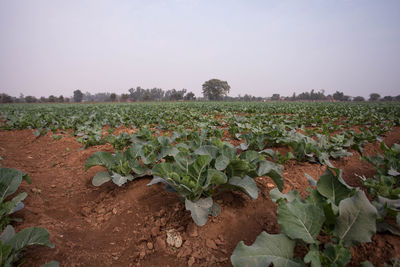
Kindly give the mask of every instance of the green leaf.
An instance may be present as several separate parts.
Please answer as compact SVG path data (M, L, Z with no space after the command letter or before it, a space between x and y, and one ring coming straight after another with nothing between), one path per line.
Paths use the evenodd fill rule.
M305 174L305 175L308 181L310 186L317 186L317 181L312 177L306 173Z
M344 182L341 176L342 172L340 169L330 168L328 166L325 172L319 179L317 183L317 189L320 194L328 198L334 203L338 205L341 200L347 198L351 195L352 191L348 185Z
M367 261L365 261L361 263L361 267L374 267L374 266L371 262Z
M174 165L170 163L160 163L156 165L152 168L152 175L161 177L166 178L168 177L168 173L170 173L174 171Z
M248 173L250 169L249 163L245 160L241 159L233 159L235 160L231 160L227 168L227 172L228 176L232 177L237 176L242 177Z
M219 152L219 148L215 146L209 145L204 145L195 150L194 153L198 155L209 155L212 159L216 159Z
M241 153L240 158L246 160L247 162L255 164L257 162L261 159L263 159L263 158L258 152L250 150Z
M207 180L210 181L211 184L218 185L227 183L228 179L226 175L222 172L214 169L208 169L207 174Z
M316 238L320 232L325 219L324 211L321 207L310 204L303 203L296 199L290 203L280 202L277 212L278 216L278 222L282 228L282 232L292 239L300 239L307 243L312 244L316 242Z
M293 259L293 253L295 245L295 241L290 240L289 238L282 234L278 234L272 235L265 232L262 232L251 246L247 246L241 241L236 247L231 257L232 264L236 267L265 267L274 264L275 267L279 267L283 266L288 267L300 267L302 265Z
M0 204L7 197L14 193L15 193L22 181L23 177L25 174L22 172L18 170L10 168L0 168Z
M171 147L171 146L169 147L163 147L161 150L160 157L163 158L167 156L171 156L174 157L179 153L181 152L175 147Z
M279 190L283 190L284 185L284 181L280 170L276 164L272 162L264 160L259 163L259 165L257 169L257 175L262 176L266 175L272 178Z
M340 267L344 267L346 263L350 262L351 258L351 254L350 249L343 247L340 245L336 245L328 244L325 248L322 255L323 261L324 266Z
M229 159L234 159L235 156L237 152L235 147L229 143L224 143L224 144L220 152L221 152L222 156L223 156Z
M321 267L320 254L318 247L316 245L312 245L311 248L307 254L305 255L304 260L305 263L310 263L311 265L311 267Z
M185 152L180 152L174 156L174 158L177 164L183 171L187 173L189 170L189 166L193 163L194 159L193 158L189 153Z
M230 161L231 160L227 157L223 155L221 155L217 157L216 160L215 164L215 168L220 171L224 170L229 165Z
M111 170L115 163L115 160L112 154L107 152L99 151L91 155L85 163L84 167L85 171L94 166L101 166L105 167L109 170Z
M11 225L7 225L5 229L3 231L0 236L0 241L2 241L4 243L8 241L11 237L15 235L15 230Z
M131 181L133 180L133 176L129 174L125 176L123 176L117 173L113 173L111 176L113 183L118 184L116 185L121 186L127 182L128 180Z
M141 149L143 145L138 143L136 143L132 145L127 151L128 154L130 159L137 159L139 157Z
M49 262L39 267L58 267L60 266L59 262L55 261L50 261L52 262Z
M35 245L44 245L49 247L53 249L54 245L50 243L49 238L49 234L47 230L43 228L39 227L30 227L25 229L24 229L17 233L7 241L5 243L13 248L13 250L18 251L26 247L26 246Z
M197 155L195 161L189 166L189 170L188 174L196 181L200 181L201 180L200 178L204 177L206 173L207 168L209 165L212 159L212 157L208 155Z
M228 183L238 188L245 193L251 198L253 199L257 199L258 197L258 189L256 184L254 180L250 177L246 175L242 178L236 176L229 179Z
M342 240L345 245L349 246L358 242L370 242L372 236L376 231L376 226L377 210L369 201L366 197L364 191L357 191L353 197L342 200L339 205L339 215L337 218L334 233L338 238Z
M13 213L19 210L19 209L23 208L23 204L21 202L27 197L27 193L23 192L16 196L11 200L4 203L4 207L7 212L8 215ZM18 208L19 205L21 208Z
M209 198L201 198L197 201L193 202L187 199L185 199L185 208L191 212L191 216L196 224L199 226L201 226L205 225L208 219L208 215L210 215L213 211L213 201L211 197L207 197Z
M282 199L286 199L289 202L291 202L295 200L296 199L300 199L300 195L298 191L296 190L287 192L286 194L283 194L279 189L275 188L273 188L269 193L272 201L276 203L277 202Z
M171 139L169 137L165 136L159 136L157 139L157 140L160 144L163 147L167 146L171 143Z
M92 180L92 184L97 187L100 186L105 183L111 180L112 179L109 173L105 171L101 171L101 172L96 173Z

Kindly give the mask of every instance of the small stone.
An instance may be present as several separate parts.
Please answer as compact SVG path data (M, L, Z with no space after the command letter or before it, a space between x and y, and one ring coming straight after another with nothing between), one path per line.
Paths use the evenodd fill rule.
M146 255L145 251L141 251L139 255L139 258L142 259L146 256Z
M52 183L51 188L55 188L57 186L53 184Z
M187 227L187 231L186 229L187 234L191 237L197 237L198 235L197 227L194 223L190 223Z
M167 221L166 218L161 218L161 221L160 219L161 226L165 226Z
M206 242L206 246L212 249L217 249L217 247L214 241L210 239L207 239Z
M116 210L118 209L114 208L113 207L112 212L115 216L116 215L118 211Z
M156 226L152 228L151 231L151 235L154 237L158 235L159 233L159 227Z
M99 214L104 214L105 213L105 209L104 208L100 208L98 211Z
M180 248L182 245L183 241L181 236L179 232L177 232L173 229L169 230L167 230L167 243L171 246L175 246L173 247Z
M188 265L189 267L193 266L193 265L195 262L195 258L194 257L190 257L190 259L188 261Z
M147 248L150 250L154 249L153 248L153 243L151 242L147 242Z
M161 250L159 249L163 250L167 247L166 246L165 242L161 236L157 237L156 240L155 245L157 250Z

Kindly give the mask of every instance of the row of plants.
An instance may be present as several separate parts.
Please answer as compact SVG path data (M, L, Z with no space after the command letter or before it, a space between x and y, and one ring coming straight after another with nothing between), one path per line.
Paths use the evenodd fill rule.
M308 195L304 200L296 190L283 194L277 189L270 190L271 199L278 204L277 213L278 223L281 227L281 233L277 234L261 233L252 245L248 246L241 241L235 249L231 257L231 261L234 266L268 266L272 263L275 267L284 266L304 266L308 264L312 266L344 266L351 261L351 247L364 242L369 242L376 231L376 222L378 215L378 211L370 202L363 191L358 188L351 188L342 178L342 170L328 167L325 172L316 182L312 177L307 176L311 186L308 190ZM306 252L303 258L294 258L294 250L296 246L303 247ZM364 262L365 266L371 266L370 262Z
M279 189L283 189L283 179L281 173L281 166L266 160L262 154L249 150L238 155L236 148L228 142L224 142L217 138L208 138L206 130L200 133L188 131L186 134L174 132L171 137L163 136L155 137L150 134L141 133L135 136L135 143L124 151L118 151L111 153L100 151L91 155L85 163L85 171L94 166L104 166L108 171L100 171L93 177L92 184L98 186L110 181L120 186L129 181L148 175L153 175L153 180L148 184L164 183L166 190L177 193L185 203L186 209L190 211L194 222L202 227L207 221L209 215L217 216L221 208L212 198L223 191L228 190L239 190L247 194L251 198L255 200L258 196L258 188L253 178L266 175L273 179Z
M54 248L54 245L50 243L48 230L40 227L29 227L17 232L15 230L11 224L12 221L21 221L17 218L13 217L14 213L20 210L24 207L23 201L27 196L26 192L22 192L12 197L12 196L17 190L22 181L31 182L29 175L15 169L9 168L0 168L0 252L0 266L9 267L13 266L18 263L21 264L26 247L34 245L41 245ZM53 261L41 266L44 267L55 267L59 266L58 262Z
M372 136L378 137L383 134L394 125L399 125L400 105L393 103L367 103L361 104L345 103L225 103L162 103L108 104L87 104L83 105L75 104L39 105L1 105L0 110L3 121L0 125L1 128L10 130L17 129L35 129L34 133L38 136L51 132L56 133L67 131L86 147L93 145L103 144L110 141L103 136L103 128L109 125L111 132L115 128L122 126L133 129L145 127L157 129L163 131L176 131L182 129L197 130L199 125L213 132L214 137L221 137L224 133L223 129L227 129L231 138L238 138L247 142L249 138L245 134L254 134L255 144L260 150L279 144L279 138L288 136L292 130L302 130L308 137L313 137L317 134L324 135L328 138L337 132L350 138L360 133L352 132L352 126L362 127L364 132L370 132ZM366 140L370 137L361 135L353 138L358 145L359 138ZM264 135L261 148L260 137Z

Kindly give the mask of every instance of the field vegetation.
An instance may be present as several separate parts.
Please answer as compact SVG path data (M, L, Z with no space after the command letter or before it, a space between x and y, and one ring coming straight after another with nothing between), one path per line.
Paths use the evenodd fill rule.
M395 264L400 254L400 126L400 104L396 102L193 102L104 103L90 104L1 104L0 154L3 166L18 169L19 180L30 173L32 184L22 183L19 190L30 191L34 194L19 193L14 199L6 198L18 188L1 198L5 201L1 223L4 236L10 222L18 231L35 224L47 229L56 249L41 247L30 248L25 255L25 266L36 266L56 259L63 266L93 266L97 265L142 266L270 266L342 266ZM39 228L46 239L41 244L52 247L45 229ZM21 215L23 220L11 223L10 213ZM18 209L24 199L30 208ZM8 177L5 168L1 173L2 181ZM230 89L222 83L221 93Z

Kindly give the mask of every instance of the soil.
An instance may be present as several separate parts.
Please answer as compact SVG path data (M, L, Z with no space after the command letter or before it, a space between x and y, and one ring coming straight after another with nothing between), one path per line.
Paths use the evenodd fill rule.
M20 131L0 131L0 155L4 158L1 162L2 166L16 168L30 174L33 184L22 183L19 190L27 192L29 196L24 200L25 207L15 215L23 220L15 226L18 231L29 226L40 226L49 230L51 241L55 244L55 248L35 247L28 249L23 266L38 266L52 260L60 261L61 266L231 266L229 258L238 242L242 240L249 246L262 231L276 234L280 231L276 215L276 205L271 201L268 191L275 186L269 178L265 177L256 178L260 193L258 200L251 200L246 195L235 192L226 192L215 198L222 208L221 214L216 218L210 218L204 227L196 227L183 203L176 194L165 191L161 185L145 186L152 179L148 177L127 184L121 187L110 183L95 188L91 183L92 178L102 167L96 167L84 172L83 165L87 158L96 151L112 151L111 145L94 146L83 150L73 137L66 135L58 141L53 140L50 133L37 139L30 129ZM400 256L400 238L389 234L376 234L371 243L362 244L352 249L352 261L348 266L355 266L366 260L370 261L376 266L382 266L392 258ZM283 173L285 180L284 192L296 189L304 196L308 185L304 172L317 179L326 169L318 164L302 163L291 160L286 163ZM360 155L353 150L353 156L332 162L334 166L343 169L343 177L351 186L361 186L360 180L355 174L369 176L374 175L374 169L369 163L360 161ZM400 128L396 127L385 139L386 144L400 143ZM369 144L365 149L369 155L380 149L378 144ZM174 238L173 246L167 243L167 234Z

